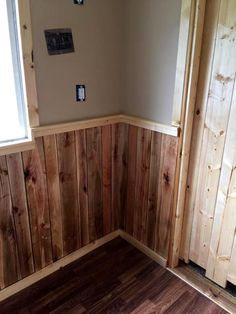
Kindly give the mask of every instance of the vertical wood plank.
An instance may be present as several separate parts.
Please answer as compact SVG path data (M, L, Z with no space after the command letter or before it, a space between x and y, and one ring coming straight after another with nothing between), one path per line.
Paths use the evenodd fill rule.
M157 237L156 241L155 250L162 256L166 258L168 257L169 246L170 236L171 218L171 214L173 203L173 196L175 177L177 149L178 147L178 138L166 135L163 135L162 138L161 157L159 179L159 209L160 213L159 224L157 227Z
M128 233L133 236L134 219L134 215L136 204L135 194L136 172L137 147L137 140L138 128L134 126L129 126L129 130L128 151L128 171L127 192L127 201L126 210L125 227L125 231Z
M136 177L135 196L136 200L134 226L134 235L136 239L140 241L145 242L146 235L147 221L148 194L149 173L150 167L151 143L151 139L152 131L140 128L138 129L137 144L137 149L136 172Z
M112 226L112 130L111 125L106 126L102 127L102 159L103 181L103 217L104 235L105 235L113 231Z
M112 201L113 223L113 229L115 230L120 228L123 229L125 224L124 220L124 216L126 204L127 186L127 174L128 152L128 125L120 123L118 124L112 125L112 180L113 184L112 193Z
M187 262L189 262L189 254L191 234L193 220L194 208L197 185L197 181L200 174L199 171L199 164L201 160L201 148L207 107L207 103L209 91L209 87L211 80L214 52L215 54L215 45L217 33L217 26L221 0L209 0L206 2L205 19L201 59L196 101L194 120L193 129L192 140L189 165L187 182L187 186L185 198L185 203L181 247L180 256Z
M18 263L17 248L15 231L14 226L14 222L12 212L12 205L10 192L8 170L5 156L1 156L0 159L0 285L1 289L2 289L16 282L19 278L18 267Z
M16 239L17 243L19 260L21 277L23 278L33 273L34 271L34 266L32 246L30 228L27 202L26 195L24 176L22 157L20 153L15 154L7 155L7 165L8 169L10 186L12 203L12 209L15 225Z
M204 27L204 21L206 0L195 0L197 1L192 1L191 16L190 22L192 30L189 37L190 51L187 63L188 72L185 77L184 88L184 92L182 105L181 122L181 129L179 143L177 166L177 170L175 182L174 200L173 221L171 229L171 245L169 257L170 262L169 263L171 267L177 267L179 262L182 230L184 209L184 205L187 182L187 174L189 166L190 149L195 105L197 92L197 85L199 73L199 69L201 54L203 29Z
M189 57L190 59L192 40L191 41L192 27L192 7L195 1L191 0L182 0L180 22L178 49L177 62L175 84L173 105L172 120L172 124L179 126L181 121L182 104L184 100L184 95L185 81L189 71Z
M96 128L88 129L86 131L87 152L88 174L88 185L89 207L89 225L90 241L93 241L97 239L102 236L104 232L103 227L103 215L102 192L102 164L101 155L102 151L101 144L101 126Z
M162 138L162 134L157 132L153 132L152 136L151 151L150 170L149 181L148 202L147 225L147 236L146 243L148 247L154 250L156 241L156 236L158 231L160 215L159 209L159 201L160 197L159 192L159 187L160 165L161 150Z
M75 135L75 132L70 132L57 135L58 166L59 170L60 186L60 191L61 203L63 222L63 240L64 256L72 252L77 249L81 246L81 236L79 227L80 225L80 219L78 201L78 193L76 165Z
M24 169L26 188L29 210L31 231L35 268L36 272L52 262L52 250L51 241L50 224L48 200L47 185L43 142L42 138L36 138L36 146L35 150L23 152L22 154L23 158Z
M58 168L58 159L57 155L56 138L54 134L50 136L46 136L43 138L46 166L47 180L48 194L50 214L51 230L52 242L52 246L53 262L63 257L63 240L62 217L60 196L59 173Z
M215 209L213 226L212 230L209 254L207 262L206 276L217 283L222 286L226 286L227 280L227 276L230 262L231 252L233 245L236 227L236 210L235 212L236 204L236 127L235 123L236 119L236 85L234 91L234 96L233 96L227 132L221 171L219 184Z
M190 259L202 267L206 269L209 250L217 192L219 181L227 128L233 91L236 66L236 42L235 38L236 10L236 4L234 0L226 0L221 2L217 35L215 52L213 64L212 75L207 105L201 152L201 161L199 167L200 176L198 182L198 189L196 195L192 234L190 248Z
M86 130L80 130L76 132L76 145L77 167L78 188L80 215L81 241L82 246L88 245L90 241L89 234L89 220L88 197L88 180L87 157L86 134Z
M227 280L233 284L236 285L236 266L235 268L236 262L236 232L234 235L233 245L231 254L230 263L227 276Z

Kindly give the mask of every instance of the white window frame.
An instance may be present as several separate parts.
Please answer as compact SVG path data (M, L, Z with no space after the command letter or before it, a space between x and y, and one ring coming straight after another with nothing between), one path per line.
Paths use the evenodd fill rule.
M33 55L31 22L30 7L30 0L10 0L7 4L11 16L13 11L16 14L12 21L10 16L10 22L12 30L11 36L16 36L18 33L18 38L13 38L13 42L17 45L17 40L19 44L17 48L13 43L13 53L18 54L14 67L18 67L19 72L17 77L14 78L19 82L17 94L19 98L18 107L21 114L20 118L27 128L26 133L26 137L22 139L18 139L7 142L0 143L0 155L6 155L6 154L24 151L34 147L34 142L32 135L31 128L37 127L39 126L38 107L36 85L34 64L32 59ZM18 30L15 29L18 23ZM25 103L27 104L27 109L25 104Z

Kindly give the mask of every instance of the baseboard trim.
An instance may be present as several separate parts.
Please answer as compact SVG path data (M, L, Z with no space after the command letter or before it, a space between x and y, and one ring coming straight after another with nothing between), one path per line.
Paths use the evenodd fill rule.
M167 260L146 246L124 231L123 230L119 230L119 235L125 240L142 252L146 255L165 268L167 267Z
M28 287L42 279L71 263L85 255L91 252L97 248L105 244L118 237L120 234L119 229L97 240L78 250L51 264L39 271L25 278L6 288L0 291L0 302Z
M37 272L0 291L0 302L3 301L51 274L73 262L103 245L113 240L119 236L153 260L165 268L167 267L167 260L124 231L122 230L117 230L97 240L78 250ZM186 265L174 269L166 268L171 272L185 282L215 303L230 313L236 313L236 302L235 298L227 293L224 289L219 287L207 279L194 272Z

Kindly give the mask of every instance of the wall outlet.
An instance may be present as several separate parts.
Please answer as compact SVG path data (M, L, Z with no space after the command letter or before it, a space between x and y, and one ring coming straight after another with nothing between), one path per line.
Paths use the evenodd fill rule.
M85 102L86 98L86 89L85 85L76 85L76 101L81 102Z

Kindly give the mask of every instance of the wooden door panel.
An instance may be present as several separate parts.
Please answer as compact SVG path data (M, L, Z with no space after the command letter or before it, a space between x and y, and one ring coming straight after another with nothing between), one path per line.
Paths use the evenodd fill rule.
M229 270L232 269L231 258L231 253L234 246L234 236L236 225L236 210L234 210L234 199L229 195L234 195L235 183L234 172L236 157L236 115L234 90L236 69L236 0L223 0L219 1L207 0L206 17L203 41L202 57L193 130L192 144L186 197L183 236L181 251L181 257L186 261L191 260L206 270L206 276L225 287Z

